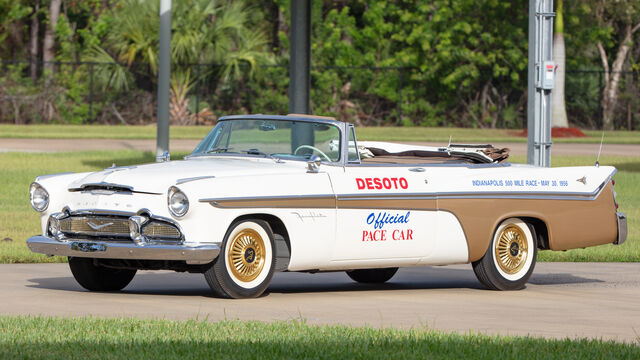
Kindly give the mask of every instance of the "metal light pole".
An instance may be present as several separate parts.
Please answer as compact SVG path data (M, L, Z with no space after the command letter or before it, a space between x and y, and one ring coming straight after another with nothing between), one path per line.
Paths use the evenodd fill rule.
M290 35L290 71L289 75L290 79L289 92L289 113L304 114L310 114L310 56L311 52L310 47L311 21L311 0L292 0L290 7L291 24ZM307 124L297 123L292 129L292 152L301 145L314 145L314 135L313 128Z
M550 167L551 132L551 93L553 86L555 67L552 60L553 18L553 0L529 0L529 38L528 61L528 90L527 123L528 140L527 149L527 162L537 166Z
M157 97L158 104L157 111L157 136L156 161L160 162L169 160L169 115L170 93L169 87L170 85L170 50L171 28L171 0L160 0L159 43L159 60L158 82Z

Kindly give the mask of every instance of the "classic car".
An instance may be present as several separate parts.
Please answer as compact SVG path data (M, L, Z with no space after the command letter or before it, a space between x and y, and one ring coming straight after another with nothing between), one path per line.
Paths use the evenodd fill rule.
M471 263L479 281L490 290L522 289L534 270L538 250L564 250L625 241L627 234L626 216L618 211L613 177L617 169L607 166L544 168L506 162L507 151L487 145L455 145L431 147L380 142L357 142L354 125L330 118L295 114L284 116L250 115L222 117L192 153L181 160L134 166L115 166L96 172L39 176L30 186L31 206L41 214L41 234L26 240L32 252L68 257L71 272L81 286L92 291L118 291L128 285L138 270L165 269L203 273L214 295L229 298L259 297L267 288L275 272L286 271L308 272L345 271L355 282L382 283L392 278L399 267Z

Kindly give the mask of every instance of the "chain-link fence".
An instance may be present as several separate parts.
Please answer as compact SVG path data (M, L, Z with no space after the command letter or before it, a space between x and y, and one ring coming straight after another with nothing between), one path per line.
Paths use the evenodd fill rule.
M599 69L593 70L571 70L566 72L565 93L565 99L568 117L572 126L593 129L602 129L603 108L602 104L605 87L605 73ZM618 86L618 100L615 107L613 120L616 129L637 130L640 126L640 72L624 71L620 73L620 82Z
M312 67L311 105L313 113L332 116L361 125L426 125L524 128L526 124L526 91L511 84L508 80L491 78L491 74L485 74L486 84L473 92L461 91L441 95L438 89L424 83L424 74L417 69L401 67L333 67ZM0 69L0 123L65 123L148 124L156 121L156 75L148 64L138 63L129 64L81 62L32 63L28 61L2 61ZM170 117L173 125L211 125L220 115L250 113L284 114L288 112L288 65L230 68L213 64L172 65ZM602 128L602 96L605 85L604 73L600 69L566 71L566 105L571 126L595 129ZM640 85L638 72L623 72L618 89L619 95L614 118L616 129L638 129L640 125Z

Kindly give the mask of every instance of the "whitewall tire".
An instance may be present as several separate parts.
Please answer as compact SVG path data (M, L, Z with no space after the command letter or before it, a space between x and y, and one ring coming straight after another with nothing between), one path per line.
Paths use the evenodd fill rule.
M533 272L536 263L537 247L534 231L529 225L519 218L511 218L503 221L495 231L490 245L482 259L473 263L473 269L479 281L486 287L493 290L515 290L523 288Z
M260 296L267 288L273 275L275 266L275 250L273 233L268 223L261 220L246 220L233 223L228 231L222 244L221 251L213 266L205 272L205 277L215 296L230 298L250 298Z

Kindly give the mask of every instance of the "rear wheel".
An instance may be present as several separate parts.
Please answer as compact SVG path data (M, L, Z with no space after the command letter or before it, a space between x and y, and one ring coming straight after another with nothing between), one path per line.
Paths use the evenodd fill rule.
M88 258L69 257L69 265L72 273L77 282L84 288L91 291L119 291L128 285L136 274L136 270L124 269L114 269L98 266L94 264L94 259Z
M493 290L515 290L523 288L533 272L536 262L537 248L532 229L522 220L518 218L512 218L504 221L499 225L495 232L490 246L483 258L473 263L473 269L479 281L486 287Z
M222 250L211 268L205 272L205 278L215 296L227 298L251 298L260 296L267 288L274 272L275 265L274 236L268 223L261 220L247 220L233 223L226 235L222 245Z
M356 270L346 271L346 274L353 280L362 283L383 283L391 279L395 274L398 270L398 268L384 268L380 269L360 269Z

